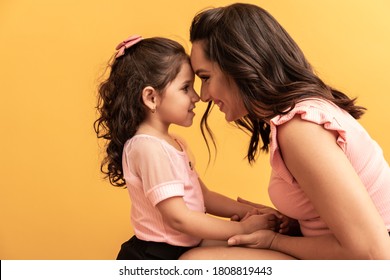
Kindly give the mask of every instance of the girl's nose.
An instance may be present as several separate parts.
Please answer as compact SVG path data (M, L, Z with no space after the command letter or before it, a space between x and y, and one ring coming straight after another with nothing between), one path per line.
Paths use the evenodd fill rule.
M192 99L194 103L198 102L200 99L200 98L196 91L194 90L193 89L193 94Z

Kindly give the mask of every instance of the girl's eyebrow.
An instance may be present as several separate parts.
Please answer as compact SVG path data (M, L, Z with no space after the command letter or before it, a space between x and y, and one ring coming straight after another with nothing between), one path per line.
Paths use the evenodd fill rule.
M182 82L181 84L184 85L190 84L194 83L195 78L190 78L192 79L187 79Z

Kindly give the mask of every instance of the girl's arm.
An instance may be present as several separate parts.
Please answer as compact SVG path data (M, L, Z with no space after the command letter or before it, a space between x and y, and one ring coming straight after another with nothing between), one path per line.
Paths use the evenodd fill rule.
M236 201L232 199L221 194L215 192L208 189L201 179L198 180L201 186L205 203L207 213L217 216L222 217L228 218L232 218L236 220L240 220L245 217L246 214L256 208L262 213L271 213L275 215L279 218L282 218L282 216L277 210L263 205L252 203L248 201ZM194 157L185 140L179 136L175 135L172 135L173 138L179 139L184 146L189 158L194 158Z
M299 116L278 127L278 140L285 164L306 194L323 220L329 227L333 234L329 235L313 237L294 237L286 236L267 231L260 231L248 236L242 236L234 237L229 241L231 245L244 244L250 244L249 247L270 248L293 256L302 259L390 259L390 240L383 221L360 179L347 158L336 142L337 136L336 132L331 132L316 124L301 120Z
M230 218L233 220L239 221L246 218L251 215L274 214L277 218L277 224L275 229L281 233L286 234L290 234L289 232L294 228L292 222L293 220L283 215L275 209L270 207L248 201L240 198L236 201L230 198L216 192L209 190L203 182L199 179L202 190L205 202L206 208L207 213L217 216Z
M241 203L223 195L210 190L205 185L202 180L199 180L202 190L205 204L207 213L217 216L230 218L237 215L239 217L238 221L245 217L246 214L251 211L255 208L253 205Z
M250 217L242 222L238 222L220 219L207 215L204 213L190 210L186 205L182 197L173 197L162 201L156 205L162 215L164 220L168 225L177 230L184 233L202 238L202 239L225 240L234 235L250 233L259 229L270 228L274 228L276 219L273 214L255 215Z

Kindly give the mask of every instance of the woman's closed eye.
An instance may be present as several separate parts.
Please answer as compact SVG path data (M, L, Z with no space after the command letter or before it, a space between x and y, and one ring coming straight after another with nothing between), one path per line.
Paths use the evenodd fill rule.
M207 82L209 78L209 76L199 76L199 78L200 78L202 82Z

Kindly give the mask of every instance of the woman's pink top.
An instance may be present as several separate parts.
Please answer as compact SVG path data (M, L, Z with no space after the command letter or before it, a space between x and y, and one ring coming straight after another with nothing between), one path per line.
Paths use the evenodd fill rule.
M299 220L303 235L308 236L315 236L330 233L330 231L326 224L323 222L310 201L286 167L281 156L277 140L277 136L278 126L291 120L295 115L299 115L301 119L321 125L326 129L339 132L337 142L353 166L367 190L384 221L388 230L390 230L390 168L384 157L381 149L375 141L371 138L363 127L349 114L332 103L319 99L307 99L298 103L293 110L285 115L279 115L271 120L271 140L270 158L272 169L272 173L269 188L269 193L271 200L276 208L286 215Z
M205 212L204 200L197 173L193 168L184 146L182 142L178 141L179 145L183 148L181 152L162 139L147 135L136 135L125 143L123 153L123 170L127 188L132 202L131 209L131 221L136 236L141 240L167 243L178 246L197 246L202 239L178 231L164 223L163 217L156 207L157 204L164 200L174 197L182 197L188 208L194 211Z

